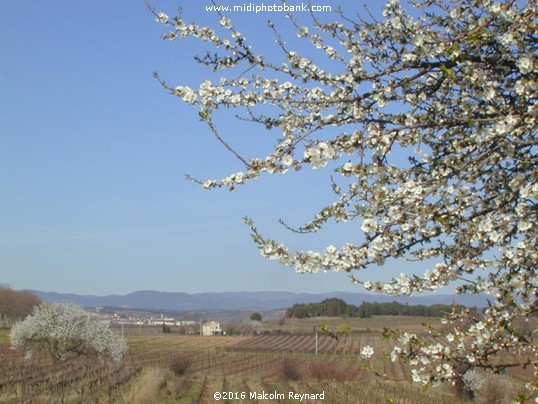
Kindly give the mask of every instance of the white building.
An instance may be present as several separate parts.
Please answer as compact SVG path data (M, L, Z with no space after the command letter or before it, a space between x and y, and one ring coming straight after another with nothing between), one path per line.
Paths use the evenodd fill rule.
M214 322L216 321L212 321L202 325L202 335L204 336L208 336L221 335L223 332L221 328L220 327L220 323Z
M176 321L176 326L193 326L197 324L199 324L199 322L191 320L180 320Z
M162 315L161 316L160 318L150 318L148 322L151 325L161 325L174 326L176 321L174 318L167 318Z

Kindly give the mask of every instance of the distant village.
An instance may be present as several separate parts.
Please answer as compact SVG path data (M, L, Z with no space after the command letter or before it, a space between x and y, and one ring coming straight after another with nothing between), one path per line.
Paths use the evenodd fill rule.
M107 307L95 307L97 308L87 310L102 321L110 323L112 327L121 328L123 332L132 333L140 332L146 334L151 331L168 332L173 328L175 332L179 332L183 334L199 335L206 336L225 335L226 333L221 327L221 323L216 321L186 320L162 314L158 315L150 312L140 311L128 311Z

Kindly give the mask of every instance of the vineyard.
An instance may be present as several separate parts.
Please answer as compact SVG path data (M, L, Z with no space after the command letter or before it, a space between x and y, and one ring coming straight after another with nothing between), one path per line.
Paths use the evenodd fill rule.
M289 391L299 394L324 394L324 403L386 403L393 399L395 403L454 403L454 395L445 386L424 391L409 382L405 365L388 361L383 353L362 361L357 353L363 345L370 345L380 352L391 346L378 332L342 336L338 341L323 334L318 337L318 356L315 355L315 336L306 334L241 337L222 336L218 337L183 336L166 334L156 335L132 335L128 337L129 350L122 365L116 365L91 359L79 359L57 364L42 356L26 361L23 353L10 350L5 335L0 338L0 403L168 403L215 403L214 394L218 392L230 392L220 401L230 403L251 403L262 401L259 397L250 399L250 394L281 393L285 395L265 402L287 403L296 402L288 398Z
M244 351L276 351L310 353L316 352L316 337L311 334L300 334L296 335L286 334L282 335L264 335L240 341L228 347L229 350ZM367 345L375 346L379 352L391 347L391 345L387 345L379 333L370 333L366 334L344 335L336 339L324 334L318 335L317 350L319 354L349 354L358 355L361 348Z

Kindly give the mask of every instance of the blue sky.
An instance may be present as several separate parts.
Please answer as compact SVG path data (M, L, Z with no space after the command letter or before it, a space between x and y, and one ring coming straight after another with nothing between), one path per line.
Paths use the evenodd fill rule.
M246 214L255 219L260 230L271 238L289 242L291 247L309 249L323 248L330 243L338 246L359 236L359 223L331 227L319 236L294 236L277 223L280 218L298 227L331 200L329 173L303 172L288 176L266 177L235 192L217 191L208 192L182 178L186 172L201 178L222 176L240 170L239 163L216 142L194 111L166 92L151 75L155 69L169 84L197 86L203 79L215 77L192 61L199 48L198 42L162 41L163 27L155 22L142 0L105 1L25 0L2 3L0 15L0 111L0 280L14 288L87 294L122 294L142 289L189 292L259 290L314 292L342 290L364 291L350 282L346 274L301 275L264 259L257 251L241 218ZM222 133L246 155L253 158L252 150L267 147L267 131L223 120ZM269 46L270 34L263 34L267 18L278 19L278 14L229 14L240 30L261 47ZM179 5L184 6L185 19L215 24L216 16L203 10L210 1L155 1L155 8L172 14ZM360 3L350 2L342 5L356 11ZM325 0L321 3L339 5Z

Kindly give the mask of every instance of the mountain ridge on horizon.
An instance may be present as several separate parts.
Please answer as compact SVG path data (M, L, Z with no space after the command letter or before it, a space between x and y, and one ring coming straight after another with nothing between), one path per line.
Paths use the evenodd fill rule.
M185 292L164 292L148 290L141 290L132 292L125 295L114 294L102 296L94 295L81 295L69 293L46 292L26 289L45 301L71 301L85 307L93 307L106 306L139 309L163 309L177 311L210 310L218 309L225 310L257 309L264 310L285 309L297 303L313 303L334 297L341 298L349 304L360 305L363 301L372 302L389 302L396 301L401 303L430 305L437 304L450 304L454 302L470 307L475 306L484 308L487 304L487 296L478 295L435 294L419 296L394 296L349 292L333 292L315 293L276 291L240 292L203 292L190 294Z

